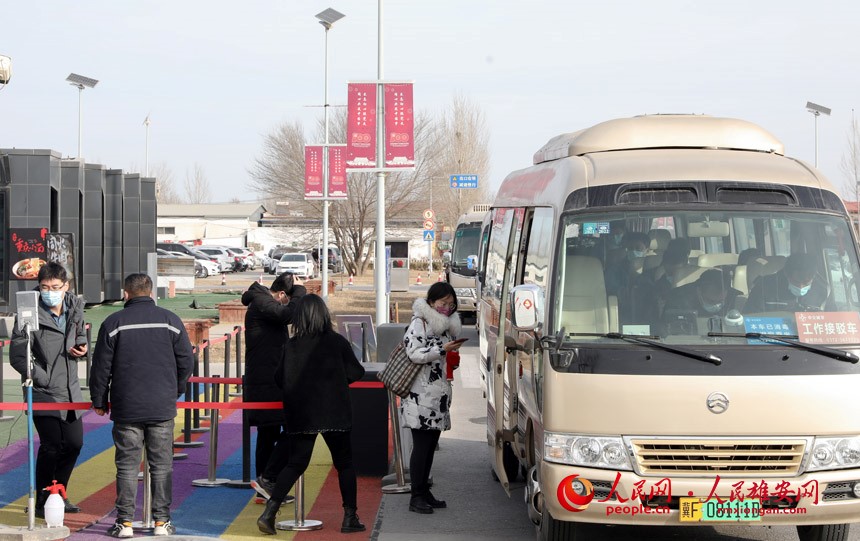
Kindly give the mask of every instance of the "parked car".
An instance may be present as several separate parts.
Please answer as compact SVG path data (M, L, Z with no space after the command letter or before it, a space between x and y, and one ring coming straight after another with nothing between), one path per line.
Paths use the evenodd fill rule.
M193 256L194 248L188 246L184 244L178 243L157 242L156 248L159 249L170 252L178 252L182 254L187 255Z
M275 274L279 262L282 256L286 253L298 253L297 249L281 246L277 246L269 250L268 266L263 268L270 274Z
M219 274L221 272L219 264L211 260L206 255L195 250L193 250L194 254L196 275L197 278L205 278L211 275ZM175 254L184 256L186 255L179 252L169 252Z
M310 253L292 252L294 253L286 253L282 255L276 269L276 273L280 274L284 272L289 272L302 278L307 279L311 279L317 277L317 266Z
M253 270L256 268L256 263L251 255L251 251L245 248L230 247L226 247L227 251L233 256L234 264L238 271Z
M234 256L229 253L226 248L215 246L200 246L196 250L209 256L211 260L217 262L220 267L220 272L229 272L233 270L234 266Z
M336 273L343 272L344 268L343 260L339 249L335 247L328 247L328 267L330 271ZM319 259L319 248L314 248L311 252L315 261L316 261L318 266L320 266Z
M236 248L237 251L241 252L246 261L249 270L254 270L260 265L260 261L256 256L254 252L247 248Z

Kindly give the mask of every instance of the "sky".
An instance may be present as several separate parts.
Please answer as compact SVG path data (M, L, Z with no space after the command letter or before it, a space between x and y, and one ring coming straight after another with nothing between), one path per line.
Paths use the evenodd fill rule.
M383 0L383 79L413 81L416 110L439 113L460 94L484 112L490 138L490 177L478 179L495 191L507 173L530 165L534 152L552 137L616 118L655 113L692 113L745 119L761 125L784 143L787 155L815 162L815 119L806 109L807 100L832 109L832 115L817 118L819 169L838 187L847 181L840 164L847 151L853 108L860 108L860 1L726 0L711 2L688 0L596 0L588 3L565 0ZM0 148L50 148L69 158L78 155L78 90L64 80L72 72L99 80L97 87L83 91L82 153L87 162L143 173L148 146L150 168L166 163L181 194L183 181L199 163L212 189L211 202L256 201L259 196L249 188L249 170L263 151L264 137L285 122L301 121L310 136L324 100L325 32L314 16L330 6L347 16L329 31L329 104L345 105L348 82L376 80L378 72L378 0L130 0L42 1L8 0L0 8L0 54L12 57L13 79L0 90ZM148 145L143 121L150 118Z

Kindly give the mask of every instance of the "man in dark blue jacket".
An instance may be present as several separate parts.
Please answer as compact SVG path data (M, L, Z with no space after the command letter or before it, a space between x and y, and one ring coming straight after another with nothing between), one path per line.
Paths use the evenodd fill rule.
M154 535L172 535L176 531L170 520L170 506L172 502L172 475L174 420L177 412L176 400L182 394L193 367L192 346L182 321L170 311L157 307L151 296L153 283L147 274L132 274L125 278L123 287L126 300L124 309L108 317L100 328L89 382L94 411L99 415L107 414L109 401L114 425L112 433L116 449L115 459L117 474L116 522L108 533L115 538L133 537L132 522L134 517L139 467L144 446L150 471L152 495L152 516L155 523Z

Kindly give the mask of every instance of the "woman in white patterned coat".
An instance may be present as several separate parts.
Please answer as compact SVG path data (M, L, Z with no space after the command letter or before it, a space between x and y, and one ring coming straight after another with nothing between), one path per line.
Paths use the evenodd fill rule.
M417 298L413 305L413 318L404 336L404 345L411 362L424 365L413 383L408 396L402 399L400 413L403 426L411 429L413 446L410 462L411 492L410 511L425 514L433 513L433 509L446 508L446 502L436 499L429 490L429 478L436 447L442 431L450 429L451 384L446 377L446 356L449 352L458 350L463 342L455 340L461 331L455 291L447 282L437 282L430 287L426 298Z

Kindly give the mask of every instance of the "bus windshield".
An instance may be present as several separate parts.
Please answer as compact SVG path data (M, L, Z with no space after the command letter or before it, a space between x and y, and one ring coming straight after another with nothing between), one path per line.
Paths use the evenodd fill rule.
M770 344L766 339L747 334L775 335L802 343L836 346L860 343L860 305L856 281L860 271L857 252L845 217L826 213L695 209L564 215L562 219L560 250L553 313L556 329L564 327L567 335L576 342L610 342L599 335L611 332L647 336L669 343L701 345L726 344Z
M453 244L451 266L452 270L465 276L474 276L477 271L477 256L478 252L481 227L481 223L460 224L455 231Z

